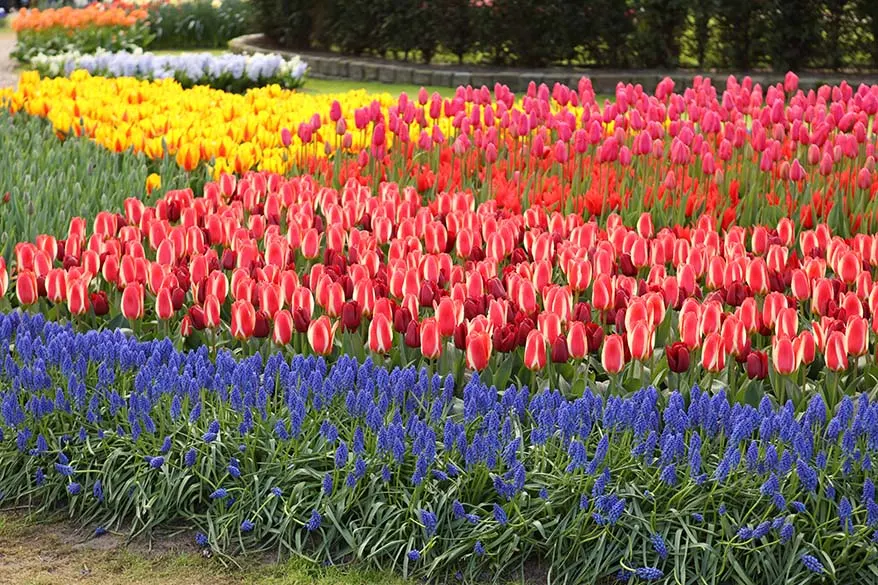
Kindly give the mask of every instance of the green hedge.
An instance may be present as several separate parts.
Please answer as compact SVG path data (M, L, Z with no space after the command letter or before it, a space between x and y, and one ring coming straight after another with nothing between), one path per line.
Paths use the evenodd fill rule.
M353 55L394 55L431 61L438 52L463 61L464 57L487 63L526 66L569 64L605 67L659 67L698 66L743 70L766 67L781 71L806 68L835 69L878 67L878 3L873 0L252 0L259 13L263 32L277 42L292 49L330 49Z

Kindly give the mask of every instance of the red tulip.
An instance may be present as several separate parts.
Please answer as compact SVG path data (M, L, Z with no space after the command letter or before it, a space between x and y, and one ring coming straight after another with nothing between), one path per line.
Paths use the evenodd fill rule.
M796 352L798 362L801 364L808 365L812 363L816 356L816 342L813 334L809 331L802 331L793 341L794 348Z
M302 238L301 249L303 256L307 259L312 260L317 258L320 252L320 241L321 237L315 228L310 228L305 230Z
M704 369L710 372L721 372L725 367L725 362L726 354L723 340L720 334L716 333L710 333L705 339L703 344L701 364Z
M845 338L843 333L839 331L832 331L827 338L825 352L826 365L830 370L838 372L846 370L849 366L847 350L845 346Z
M847 353L852 356L857 357L864 355L868 351L869 331L869 327L867 322L863 317L854 316L849 319L847 323L845 335L845 345L847 349Z
M547 361L546 348L546 340L542 333L538 330L531 330L527 337L524 354L524 363L527 368L533 370L539 370L545 367Z
M688 372L690 365L690 354L689 350L683 342L675 342L666 347L665 351L670 371L676 373Z
M633 359L640 361L644 361L648 359L652 356L654 348L654 339L655 333L650 328L646 322L637 322L634 327L626 332L628 344Z
M791 340L787 336L775 337L772 342L772 363L775 370L778 374L787 375L794 373L798 368L798 359Z
M588 353L597 353L602 346L604 339L604 331L599 325L593 322L585 323L585 328L588 344Z
M391 350L393 343L393 331L392 326L385 314L375 314L370 322L368 333L368 343L369 347L372 352L384 354Z
M421 352L423 356L429 359L436 359L442 354L442 343L437 322L435 318L427 317L420 324L420 342Z
M181 337L188 337L192 334L193 330L192 320L187 313L181 320L180 327L180 331Z
M469 368L476 370L483 370L487 365L490 359L492 351L492 345L491 336L485 331L480 331L472 330L466 336L466 361Z
M221 304L219 299L215 296L208 293L203 304L203 314L205 327L212 329L218 327L220 323L220 318Z
M444 337L450 337L453 335L455 328L463 319L463 306L458 304L450 297L442 297L437 304L435 312L440 334Z
M276 344L283 345L289 344L292 338L294 327L292 314L287 309L281 309L274 315L273 334L273 339Z
M231 315L230 328L233 337L239 340L245 340L253 336L256 324L256 312L254 306L248 300L238 300L233 303L231 309Z
M0 257L0 297L4 297L8 289L9 282L9 278L5 260L3 257Z
M586 331L586 325L580 321L573 321L569 326L567 336L567 347L569 356L575 359L582 359L588 354L589 346Z
M622 336L617 334L613 334L606 337L604 341L601 357L601 361L604 369L610 374L616 374L622 371L625 364L625 357L624 344Z
M310 323L307 334L309 344L314 352L320 355L327 355L331 353L333 349L334 339L334 328L331 321L327 315L323 315L316 320Z
M847 252L840 257L837 269L838 275L844 283L851 284L855 282L858 275L862 269L862 263L854 252Z
M67 293L68 309L72 315L81 315L86 313L89 308L88 285L88 281L86 277L80 277L68 281Z
M162 288L158 293L156 297L156 314L159 319L166 320L170 319L174 313L174 309L171 295L171 291L167 288Z
M67 271L62 268L54 268L48 271L45 284L47 293L47 298L54 303L60 303L67 299Z
M144 289L142 284L138 283L131 283L126 286L123 292L121 301L122 309L122 313L129 321L141 319L144 314Z

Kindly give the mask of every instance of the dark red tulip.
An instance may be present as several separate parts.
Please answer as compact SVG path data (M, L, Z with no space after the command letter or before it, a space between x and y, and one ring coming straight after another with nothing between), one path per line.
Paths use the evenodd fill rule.
M466 323L462 322L456 326L453 336L454 344L457 349L462 350L466 350L466 342L468 331Z
M517 345L517 335L516 337L517 327L513 324L507 324L502 327L495 328L493 334L493 345L496 350L500 352L509 352L514 350Z
M268 314L265 311L259 310L256 314L255 324L253 332L253 336L259 338L264 338L268 337L271 331Z
M517 324L516 337L516 342L519 347L524 347L526 344L527 337L531 330L535 329L535 325L532 319L528 318L524 318L521 322Z
M293 314L293 321L296 331L303 334L308 332L311 320L309 313L303 308L296 308Z
M569 358L569 351L567 345L567 339L563 336L557 336L551 345L551 359L553 363L566 363Z
M746 371L748 378L753 379L761 380L766 378L768 374L768 357L766 353L762 351L757 351L753 350L747 355L746 366Z
M690 365L690 354L686 345L681 342L675 342L670 345L665 350L670 371L677 373L688 372Z
M573 313L575 321L580 321L584 323L590 323L592 320L592 310L590 304L586 302L582 301L575 305Z
M355 331L360 327L362 320L362 311L359 305L356 301L346 301L342 307L341 319L343 329L347 331Z
M404 340L406 345L411 348L420 348L420 332L419 323L415 320L410 320L404 336Z
M597 353L601 348L604 338L604 331L598 324L591 322L585 324L588 347L589 353Z
M412 319L410 311L404 307L398 307L393 314L393 322L394 330L399 333L405 334Z
M102 316L109 313L109 305L106 293L101 291L90 294L90 301L96 316Z

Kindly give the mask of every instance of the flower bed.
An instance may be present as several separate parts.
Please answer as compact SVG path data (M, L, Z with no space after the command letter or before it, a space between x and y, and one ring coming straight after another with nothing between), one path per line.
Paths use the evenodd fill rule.
M577 215L549 214L535 207L523 215L499 214L492 201L476 206L470 193L443 194L427 204L414 191L386 182L377 194L350 179L341 191L320 185L311 177L284 179L276 175L250 174L239 180L225 175L196 198L191 191L171 191L153 207L133 198L125 201L124 215L102 211L90 222L75 217L63 241L48 234L15 246L14 299L20 304L80 321L87 326L128 323L143 335L223 346L251 340L248 347L290 346L295 352L386 356L392 366L419 363L461 376L464 366L484 372L485 379L503 387L512 379L538 387L548 384L576 394L597 385L616 393L652 383L668 390L698 383L728 388L734 400L756 404L766 392L799 405L821 390L832 407L847 393L874 390L876 346L871 341L878 305L878 287L873 285L878 248L872 235L843 240L823 226L797 233L788 218L771 227L732 228L723 236L706 216L691 229L655 230L650 214L643 214L633 230L611 215L606 229Z
M146 22L147 12L141 9L110 6L94 3L85 8L64 7L55 9L21 9L11 23L17 35L17 43L12 55L25 63L38 54L56 54L74 50L91 53L100 48L114 51L144 46L149 43L150 33Z
M775 225L784 216L806 229L827 221L834 232L844 236L874 229L878 175L874 171L875 114L878 109L878 86L828 87L808 94L798 91L795 76L789 76L785 86L761 87L731 78L722 94L706 79L677 94L669 78L651 95L638 86L619 86L615 103L599 106L586 77L577 88L533 86L520 101L507 88L460 88L453 99L443 100L438 94L375 98L355 93L338 100L312 96L295 96L269 89L249 93L244 99L224 94L184 91L164 83L145 84L125 79L42 79L25 75L17 91L0 91L0 100L9 99L12 109L48 117L62 133L73 127L112 149L117 142L162 157L161 137L189 169L202 161L210 164L215 178L223 172L245 173L249 169L317 174L323 183L331 183L344 166L346 175L355 172L376 189L384 176L431 196L442 191L471 189L480 201L495 199L501 207L517 213L534 205L605 218L609 211L619 211L628 226L644 211L650 211L657 226L690 225L700 214L714 217L720 227ZM118 100L119 93L137 95L136 99ZM157 112L168 116L155 126Z
M251 89L275 84L285 89L293 89L303 86L307 65L298 57L286 59L278 55L263 54L250 56L227 53L219 55L191 53L176 55L156 55L139 51L115 53L99 50L94 54L84 54L73 52L56 55L37 55L31 59L30 66L44 77L50 78L68 76L76 70L84 70L95 76L116 78L123 77L152 80L161 79L175 79L185 88L202 85L229 92L238 93Z
M662 400L650 388L628 398L607 400L590 392L569 401L556 392L510 388L501 394L472 377L456 399L453 380L412 368L387 370L343 356L330 366L321 358L254 357L238 361L223 351L213 363L204 349L180 354L165 341L141 342L115 332L77 334L36 317L13 314L0 317L0 344L15 351L3 365L0 489L15 501L27 500L47 510L66 505L71 514L103 530L132 522L135 533L163 523L187 523L201 547L224 551L277 549L331 562L355 558L410 574L435 576L457 571L465 578L502 574L529 558L542 558L558 581L592 583L614 574L623 581L673 579L686 583L705 575L719 583L745 575L791 583L870 580L877 512L870 456L876 453L876 405L863 395L828 411L818 395L800 415L765 399L758 409L730 404L724 393L710 396L693 387L688 407L679 393Z
M202 87L186 90L177 81L98 78L77 70L66 79L24 74L18 89L0 92L13 117L45 117L66 144L94 142L119 153L130 149L191 172L191 188L171 189L153 201L130 198L69 221L69 228L15 244L0 276L0 464L0 489L7 499L49 510L66 505L72 516L98 530L130 525L135 533L169 523L189 527L201 547L225 554L273 549L326 562L361 561L423 577L500 578L530 559L541 562L560 582L706 582L857 583L872 580L878 525L871 456L876 449L878 258L875 157L878 86L799 92L792 74L784 85L764 89L732 78L722 95L705 79L677 94L668 80L652 94L620 84L614 103L598 105L586 79L576 89L535 87L519 100L504 88L460 88L455 96L311 96L267 86L238 95ZM153 173L144 182L155 194L165 177Z

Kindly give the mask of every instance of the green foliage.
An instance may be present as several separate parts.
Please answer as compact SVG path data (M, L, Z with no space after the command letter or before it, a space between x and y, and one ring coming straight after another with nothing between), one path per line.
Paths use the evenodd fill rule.
M683 64L746 70L769 67L781 72L791 69L878 66L878 3L866 0L498 0L488 2L475 0L254 0L263 32L278 43L298 49L318 48L353 55L400 56L409 60L415 54L428 63L438 50L452 54L461 63L466 55L489 63L533 67L566 64L605 67L650 67L673 68Z
M224 0L216 6L209 0L194 0L175 4L158 3L149 9L149 26L154 39L151 45L152 49L201 49L226 48L231 39L253 32L255 28L253 9L251 3L245 0Z
M162 176L162 189L152 195L156 196L170 188L184 188L190 185L188 175L171 159L164 161L152 161L141 154L128 153L117 155L86 139L74 138L59 140L49 123L40 118L23 115L11 115L4 109L0 109L0 224L0 253L9 259L14 243L33 240L38 234L51 234L61 238L66 234L70 218L76 216L92 218L101 210L121 211L124 200L129 197L143 197L146 179L152 171Z
M656 67L673 68L678 65L681 48L680 41L692 0L640 0L637 12L637 31L636 42L641 62L648 67Z

